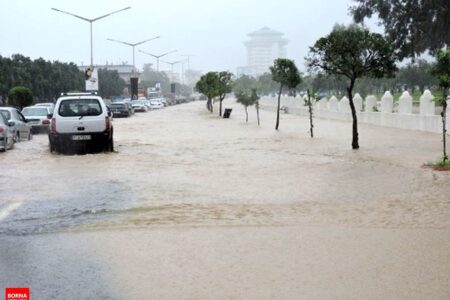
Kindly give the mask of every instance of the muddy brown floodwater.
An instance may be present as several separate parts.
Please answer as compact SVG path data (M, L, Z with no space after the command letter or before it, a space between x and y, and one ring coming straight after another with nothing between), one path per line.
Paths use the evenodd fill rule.
M255 112L250 108L250 122L246 124L243 108L227 99L224 106L234 108L230 119L220 119L206 111L204 102L196 102L136 115L129 119L114 119L116 152L70 156L50 154L46 135L36 135L32 141L17 144L14 150L0 155L0 287L29 286L34 299L385 299L450 299L450 173L421 168L423 162L439 158L441 151L441 135L365 125L360 125L360 150L351 151L351 123L315 119L315 139L309 139L309 119L283 114L278 132L274 130L275 113L266 111L261 112L262 126L257 126Z

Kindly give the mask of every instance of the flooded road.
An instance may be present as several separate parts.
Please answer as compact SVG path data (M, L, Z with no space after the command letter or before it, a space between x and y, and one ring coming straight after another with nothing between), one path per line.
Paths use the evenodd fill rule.
M225 106L234 108L231 119L225 120L207 112L202 101L139 114L130 119L114 119L116 152L70 156L50 154L46 135L37 135L32 141L17 144L14 150L0 155L0 288L8 286L29 286L36 299L116 299L138 298L155 299L255 298L274 298L297 299L302 295L309 299L449 299L450 270L450 174L421 168L424 162L438 158L440 154L440 135L360 125L360 151L350 151L351 124L336 121L316 120L315 139L308 137L308 119L283 114L279 133L274 130L275 113L262 111L262 127L257 127L255 116L250 114L250 123L246 124L243 109L229 100Z

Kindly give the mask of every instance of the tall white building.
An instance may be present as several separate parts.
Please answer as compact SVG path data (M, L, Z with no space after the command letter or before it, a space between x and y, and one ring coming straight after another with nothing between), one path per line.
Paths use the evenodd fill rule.
M244 44L247 49L247 66L238 68L238 76L243 75L248 75L256 77L264 73L269 72L269 67L273 65L273 61L278 58L285 58L287 53L286 48L287 48L288 40L282 37L284 34L271 29L267 27L264 27L259 30L248 34L249 40L245 41Z

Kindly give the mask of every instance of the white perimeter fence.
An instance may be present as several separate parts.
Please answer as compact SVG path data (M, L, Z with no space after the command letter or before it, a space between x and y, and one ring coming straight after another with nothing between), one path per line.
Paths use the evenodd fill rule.
M442 132L442 120L440 114L436 112L435 104L433 101L434 97L429 90L426 90L420 98L420 110L416 113L413 112L413 103L411 95L406 91L400 96L398 103L394 106L394 99L392 95L388 90L384 95L379 102L376 97L371 95L363 99L359 94L355 94L354 98L354 102L357 113L358 122L366 123L381 126L438 133ZM314 117L337 120L348 121L352 120L348 97L344 97L339 100L334 96L329 99L323 98L313 104L314 110ZM281 106L287 113L305 116L309 115L307 106L305 106L305 97L289 97L281 96ZM276 110L277 104L277 97L267 97L260 98L261 109ZM449 130L450 120L450 99L447 103L447 130Z

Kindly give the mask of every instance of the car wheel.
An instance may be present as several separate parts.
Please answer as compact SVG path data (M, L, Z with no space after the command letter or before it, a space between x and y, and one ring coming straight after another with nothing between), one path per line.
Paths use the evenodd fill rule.
M109 152L114 152L114 143L113 138L112 136L108 143Z
M20 133L18 130L14 136L14 142L18 143L19 141L20 143Z
M0 152L6 152L6 147L7 149L6 145L7 147L7 141L5 137L3 144L4 148L3 146L3 149L0 149Z
M57 152L57 149L54 140L53 142L49 136L49 144L50 152L52 153Z
M114 152L114 148L113 135L111 131L111 137L105 141L104 147L104 151L109 152Z

